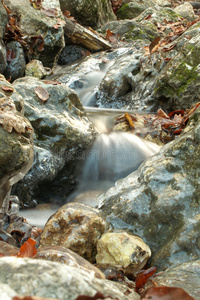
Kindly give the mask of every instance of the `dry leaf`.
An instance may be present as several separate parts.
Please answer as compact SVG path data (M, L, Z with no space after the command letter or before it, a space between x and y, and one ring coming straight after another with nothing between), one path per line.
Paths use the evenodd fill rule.
M50 17L57 17L58 15L58 10L56 8L46 7L41 7L41 11L46 15Z
M159 43L161 38L159 37L158 37L154 38L154 40L150 43L149 48L150 55L151 54L154 48L157 47L158 47ZM157 51L157 48L156 49Z
M40 86L38 86L35 90L35 94L37 95L39 99L45 102L46 101L49 99L49 94L47 90Z
M35 246L36 242L36 241L30 238L21 246L20 251L16 256L19 257L33 257L37 254L37 250Z
M119 41L118 40L115 34L109 29L105 32L108 33L106 35L106 39L112 43L115 44Z
M14 91L15 90L11 87L6 86L2 86L1 89L6 92L9 92L10 93Z
M154 300L194 300L194 298L192 297L181 288L173 287L162 286L160 287L153 287L146 290L141 296L141 300L145 300L149 299Z
M48 80L43 80L43 83L48 84L57 85L62 83L60 82Z

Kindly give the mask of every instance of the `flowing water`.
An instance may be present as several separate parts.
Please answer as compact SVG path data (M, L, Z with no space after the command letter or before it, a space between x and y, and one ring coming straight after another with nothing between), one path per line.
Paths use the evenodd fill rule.
M81 76L73 75L70 80L70 76L67 77L68 85L76 91L81 101L85 107L86 112L95 129L99 134L90 149L88 149L85 161L81 173L78 185L76 189L66 200L66 202L76 201L95 206L97 196L108 189L110 187L114 185L115 181L128 175L132 172L138 169L139 165L145 160L159 151L160 147L153 143L141 139L132 133L122 132L112 132L112 129L115 117L127 111L124 110L112 109L107 109L94 107L96 100L96 91L101 81L109 67L114 63L110 61L98 70L88 71ZM44 210L31 210L23 211L22 213L31 224L35 224L42 227L47 219L57 208L53 208L49 208ZM58 73L62 70L59 66ZM66 75L64 75L66 80Z

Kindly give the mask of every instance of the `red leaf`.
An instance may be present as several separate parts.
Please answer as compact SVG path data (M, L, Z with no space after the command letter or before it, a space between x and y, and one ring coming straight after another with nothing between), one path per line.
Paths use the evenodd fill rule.
M194 298L193 298L181 288L173 287L162 286L160 287L153 287L146 290L141 296L141 300L145 300L149 299L154 300L194 300Z
M36 242L36 241L30 238L21 246L20 251L20 252L15 255L18 257L33 257L37 254L37 250L35 246Z
M135 287L135 291L137 291L143 287L144 287L144 286L149 278L155 273L157 269L155 268L157 267L152 267L148 269L139 273L136 278Z
M48 94L47 90L40 86L38 86L35 90L35 92L39 99L45 102L46 101L49 99L49 92Z

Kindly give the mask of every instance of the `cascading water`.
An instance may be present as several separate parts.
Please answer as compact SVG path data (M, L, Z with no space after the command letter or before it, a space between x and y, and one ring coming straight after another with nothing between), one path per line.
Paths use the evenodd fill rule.
M74 66L64 66L57 69L58 74L64 74L59 76L54 75L54 80L57 76L59 81L64 83L75 90L84 106L88 117L93 124L94 128L99 134L90 149L86 151L86 158L82 169L77 188L66 200L66 202L76 201L94 206L96 206L96 200L97 196L109 188L114 185L115 181L128 175L132 172L138 169L139 165L145 160L159 151L160 147L153 143L141 139L137 136L131 133L125 132L112 132L115 117L127 111L124 110L99 108L95 107L96 100L96 92L108 68L113 64L114 60L101 63L103 58L99 59L89 59L92 64L88 64L87 60L82 63L82 67L76 64ZM40 227L42 216L38 210L37 215L40 220ZM27 215L28 221L33 225L33 220ZM52 214L52 210L48 210L45 214ZM123 49L121 52L128 51Z

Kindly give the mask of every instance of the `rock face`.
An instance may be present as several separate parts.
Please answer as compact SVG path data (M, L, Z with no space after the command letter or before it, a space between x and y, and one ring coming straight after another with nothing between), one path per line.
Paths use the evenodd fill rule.
M30 121L35 131L34 142L35 158L33 166L31 170L26 176L23 181L13 192L18 194L20 200L30 205L34 198L50 202L53 196L56 202L56 197L62 202L75 184L75 171L83 155L84 150L94 137L93 130L91 124L88 120L81 104L75 92L68 88L67 86L50 82L44 82L32 77L24 77L26 78L16 80L14 83L15 88L25 101L25 115ZM46 101L40 100L44 97L48 97ZM78 153L80 157L76 159Z
M136 273L143 268L151 254L151 250L139 237L128 234L125 232L107 232L102 235L97 244L97 253L96 260L97 264L106 264L110 266L117 266L123 269L124 273L127 275L136 276Z
M26 63L25 56L23 48L20 43L16 41L11 41L13 42L9 42L6 46L7 51L11 53L11 52L15 53L15 57L7 61L7 65L5 70L4 73L5 77L11 81L12 82L16 79L24 76L25 72Z
M37 255L34 257L37 259L44 259L46 260L59 262L71 266L84 270L89 273L93 274L95 278L100 278L105 279L105 275L97 268L90 263L82 257L76 253L72 251L71 250L61 246L49 246L45 247L42 247L37 251Z
M92 28L97 28L104 24L108 22L116 19L116 17L113 12L112 9L111 5L111 1L107 0L86 0L80 1L76 0L70 1L72 0L60 0L60 3L62 11L68 10L75 19L77 19L82 25L89 26L94 27Z
M38 59L43 63L45 67L52 67L57 60L60 52L64 46L64 34L62 25L57 28L52 27L57 24L57 18L62 18L59 1L58 0L54 0L50 2L46 0L42 1L42 9L34 9L29 0L21 0L17 1L13 0L5 0L4 3L8 6L12 13L18 14L19 25L21 29L23 34L33 38L34 36L36 39L41 36L41 42L43 39L44 45L44 51L38 51L37 46L34 50L32 57ZM49 8L53 10L51 18L46 12Z
M194 297L195 300L199 300L200 298L199 291L200 293L200 261L198 258L198 260L187 262L184 263L168 269L162 274L157 277L155 281L160 286L164 285L167 286L171 286L183 288L190 296Z
M122 5L121 7L117 12L117 17L120 19L132 19L136 17L146 9L149 7L151 7L155 6L155 3L152 1L151 0L147 0L142 2L138 0L134 1L128 1L124 0L126 1L122 1Z
M102 210L115 228L128 229L142 238L148 244L152 251L152 265L155 265L162 269L175 264L198 258L200 254L199 243L199 228L200 224L199 217L199 193L198 182L200 166L199 164L200 142L200 113L198 110L191 119L191 125L187 128L187 132L175 141L171 142L162 148L159 153L155 155L142 164L137 171L129 175L128 177L117 182L115 186L99 197L99 203L98 207Z
M0 4L0 73L2 74L4 71L6 67L6 49L4 44L2 40L3 36L4 36L7 20L7 14L5 8L3 6L2 1Z
M5 96L0 98L0 163L0 209L3 205L4 211L8 211L9 197L10 190L12 185L22 178L30 168L32 164L33 160L33 130L31 125L29 121L20 113L16 109L13 99ZM4 85L1 87L5 89Z
M70 249L91 262L95 262L96 250L97 241L104 232L106 230L107 224L105 220L102 216L99 210L83 204L77 203L69 203L60 208L47 222L43 231L40 242L40 246L59 245Z
M124 294L127 290L127 287L120 286L116 283L109 281L95 278L90 274L83 270L61 264L60 263L43 260L24 258L6 257L0 259L0 282L5 285L6 283L10 288L7 290L12 297L14 292L20 295L34 295L42 297L57 298L60 300L75 300L80 295L94 296L99 291L106 296L110 295L112 297L121 300L139 300L140 296L133 291L128 297ZM23 279L23 285L22 282L22 277Z

